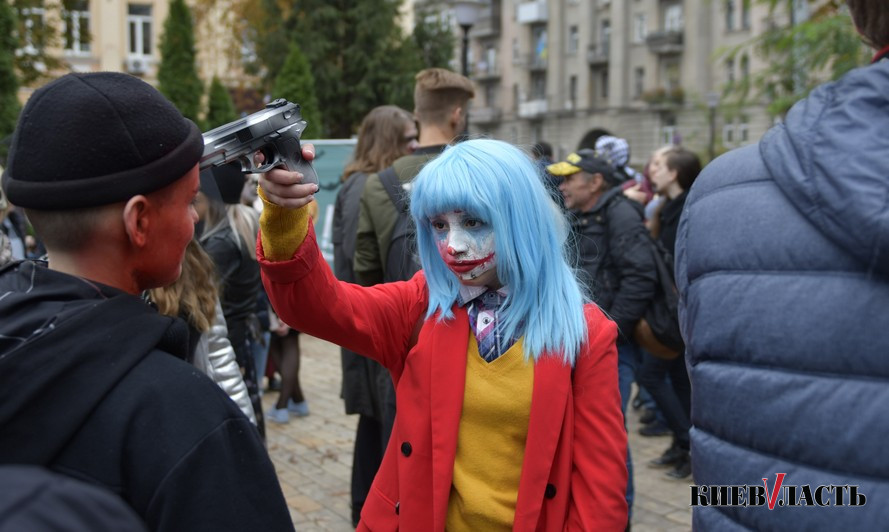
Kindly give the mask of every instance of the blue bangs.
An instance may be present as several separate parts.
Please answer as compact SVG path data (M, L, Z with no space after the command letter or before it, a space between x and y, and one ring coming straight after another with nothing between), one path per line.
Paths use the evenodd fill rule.
M560 356L571 365L588 334L582 308L585 301L573 271L565 262L564 247L568 234L566 220L545 189L537 168L526 153L506 142L478 138L450 147L426 165L413 182L411 189L411 212L417 227L417 245L421 263L426 275L430 299L427 317L440 311L440 320L453 318L451 308L457 300L460 283L441 258L434 240L429 219L437 215L460 209L491 225L494 232L497 273L500 282L510 290L503 307L502 333L506 336L524 336L525 355L536 359L544 353Z

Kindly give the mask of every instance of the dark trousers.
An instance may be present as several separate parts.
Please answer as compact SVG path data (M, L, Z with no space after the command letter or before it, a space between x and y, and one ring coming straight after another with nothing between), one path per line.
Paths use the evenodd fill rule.
M352 519L353 526L357 526L362 508L370 489L371 485L380 466L385 449L385 442L389 438L384 436L383 423L371 416L359 415L354 451L351 481Z
M684 361L684 357L680 356L672 360L666 360L658 358L643 350L642 366L637 375L637 382L647 390L661 411L668 426L674 433L677 445L684 449L689 449L690 409L690 384Z

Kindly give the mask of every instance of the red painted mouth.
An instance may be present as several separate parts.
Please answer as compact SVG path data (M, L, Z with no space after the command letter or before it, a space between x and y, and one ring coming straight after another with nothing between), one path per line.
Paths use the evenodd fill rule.
M460 274L467 273L480 266L492 260L495 254L491 253L491 254L481 259L475 260L458 260L448 257L446 261L447 266L453 271Z

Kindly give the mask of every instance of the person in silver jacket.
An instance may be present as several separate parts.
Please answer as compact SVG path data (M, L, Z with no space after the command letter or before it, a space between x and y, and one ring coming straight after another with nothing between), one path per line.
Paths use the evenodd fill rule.
M202 333L195 348L193 362L194 366L206 374L231 398L255 426L256 418L245 384L235 357L234 351L228 339L228 334L220 302L217 297L215 308L215 318L209 330Z

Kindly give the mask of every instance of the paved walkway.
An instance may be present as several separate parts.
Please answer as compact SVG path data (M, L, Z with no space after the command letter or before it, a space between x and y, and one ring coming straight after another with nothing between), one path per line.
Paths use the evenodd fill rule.
M339 347L302 334L301 383L312 413L306 418L292 418L287 425L267 425L269 451L278 473L297 531L351 531L349 493L352 453L357 416L344 415L343 403L339 396L341 384ZM690 531L689 480L675 481L665 476L664 471L647 467L645 462L658 456L671 443L668 437L649 438L638 436L638 415L632 412L629 417L630 441L635 467L636 497L632 522L633 531ZM264 403L267 409L276 397L276 391L264 395Z

